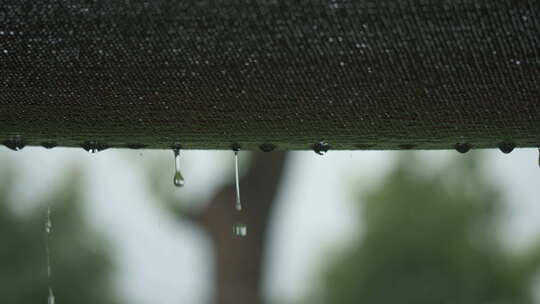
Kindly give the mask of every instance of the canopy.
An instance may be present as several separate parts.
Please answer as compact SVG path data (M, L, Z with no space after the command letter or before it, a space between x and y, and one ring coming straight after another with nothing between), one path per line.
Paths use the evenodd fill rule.
M242 149L311 149L315 143L325 142L333 149L447 149L458 147L488 148L499 146L531 147L540 144L540 38L539 1L483 0L420 1L416 0L310 0L288 1L277 0L89 1L33 1L4 1L0 7L0 142L55 146L120 147L228 149L235 143Z

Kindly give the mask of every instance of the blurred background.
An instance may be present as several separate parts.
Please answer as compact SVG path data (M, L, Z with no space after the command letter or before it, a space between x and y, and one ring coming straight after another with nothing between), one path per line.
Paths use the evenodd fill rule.
M472 151L463 155L453 151L386 152L332 151L323 156L308 152L240 153L241 193L245 211L234 211L234 161L232 151L181 151L181 162L185 183L183 188L173 187L174 160L172 151L136 150L107 150L92 155L80 149L27 147L18 153L2 146L0 150L0 304L46 303L49 284L53 288L57 303L133 303L137 304L232 303L302 304L309 303L540 303L540 172L537 149L519 149L506 156L497 150ZM248 236L240 237L232 235L232 225L237 222L247 223ZM50 249L52 277L47 279L46 246ZM51 234L45 232L48 206L52 223Z

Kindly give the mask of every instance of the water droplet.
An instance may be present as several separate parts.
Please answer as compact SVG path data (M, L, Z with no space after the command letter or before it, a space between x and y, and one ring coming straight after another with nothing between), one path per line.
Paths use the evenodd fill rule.
M408 150L414 149L417 146L414 144L401 144L397 146L401 149Z
M177 171L174 176L173 178L173 182L176 187L183 187L184 185L184 179L180 172Z
M45 231L48 233L46 234L50 234L52 230L52 223L50 215L51 215L50 207L47 208L47 213L45 225Z
M41 146L47 149L51 149L57 146L57 143L53 142L43 142L42 141Z
M239 177L238 162L238 150L235 150L234 152L235 166L235 173L236 193L236 202L235 207L238 211L242 210L242 207L240 195Z
M180 149L178 148L173 148L174 155L175 161L175 173L173 179L173 184L177 187L183 187L184 185L184 178L180 170Z
M538 151L539 151L539 159L538 162L540 167L540 147Z
M461 153L466 153L473 147L470 144L466 143L456 143L454 147L455 147L456 151L460 152Z
M81 144L81 146L82 148L87 151L91 153L95 153L109 148L109 147L107 144L101 143L94 141L88 141Z
M130 149L142 149L146 147L148 145L133 143L131 144L127 144L126 147Z
M4 141L3 144L10 149L16 151L22 150L26 145L24 140L22 136L18 135L14 136L8 140Z
M328 152L329 148L330 148L329 144L323 141L316 143L313 145L313 149L316 154L323 155Z
M237 236L245 237L247 234L247 225L246 225L242 223L235 223L233 226L233 234Z
M51 287L49 287L48 302L48 304L55 304L55 297L53 291Z
M46 258L47 276L49 283L48 292L49 290L48 299L48 304L53 304L55 303L55 299L53 291L51 287L51 269L50 254L49 243L49 239L47 236L46 243ZM45 230L48 236L50 234L52 230L51 211L50 206L48 206L47 209L45 225Z
M502 142L498 144L500 151L506 154L507 154L511 153L516 146L514 143L510 142Z
M269 152L273 151L276 147L274 144L266 143L259 145L260 150L264 152Z

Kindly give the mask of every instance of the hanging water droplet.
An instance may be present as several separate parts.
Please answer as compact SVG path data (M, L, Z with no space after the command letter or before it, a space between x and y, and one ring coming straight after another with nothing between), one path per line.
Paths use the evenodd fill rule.
M57 146L57 143L53 142L43 142L42 141L41 146L47 149L51 149Z
M539 153L539 158L538 163L540 167L540 148L538 149Z
M101 143L94 141L88 141L81 144L81 146L82 148L87 151L91 153L95 153L109 148L109 147L107 144Z
M511 153L516 146L514 143L510 142L502 142L498 144L499 150L506 154L507 154Z
M330 147L329 144L323 141L316 143L313 145L313 149L316 154L323 155L328 151Z
M402 144L398 145L399 148L405 150L410 150L415 148L417 146L414 144Z
M175 159L175 173L173 179L173 184L177 187L183 187L184 185L184 178L180 171L180 149L178 148L173 148L174 155Z
M239 177L238 162L238 150L235 150L234 152L235 166L235 173L236 193L236 202L235 207L238 211L242 210L242 207L240 195Z
M232 146L232 150L234 151L235 173L236 194L236 198L235 209L241 212L242 208L240 193L238 159L238 153L240 149L240 145L235 142ZM247 226L242 223L235 223L232 227L234 235L243 237L247 235Z
M261 151L265 152L269 152L273 151L276 147L274 144L266 143L264 143L259 146L259 147Z
M18 135L14 136L8 140L4 141L3 144L10 149L16 151L22 150L26 145L26 144L22 136Z
M126 147L130 149L142 149L146 147L148 145L143 144L133 143L129 144L127 144Z
M461 153L466 153L473 147L470 144L466 143L459 143L455 144L455 150Z
M241 223L235 223L233 226L233 233L234 235L243 237L247 235L247 227L245 224Z
M48 304L55 304L55 298L52 288L49 287L48 302Z

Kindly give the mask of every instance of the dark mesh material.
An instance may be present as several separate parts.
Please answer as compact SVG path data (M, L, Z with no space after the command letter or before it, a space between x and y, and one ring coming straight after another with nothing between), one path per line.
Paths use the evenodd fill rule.
M314 142L325 141L334 149L452 149L456 143L469 143L473 148L494 147L501 142L513 142L519 147L537 146L540 142L540 19L540 1L496 0L367 0L291 1L273 0L189 1L80 1L4 0L0 6L0 142L20 134L30 146L52 141L63 146L79 146L82 142L95 141L104 145L159 148L180 144L185 148L229 148L234 141L246 149L275 145L279 149L309 149Z

